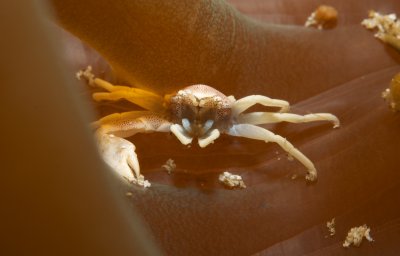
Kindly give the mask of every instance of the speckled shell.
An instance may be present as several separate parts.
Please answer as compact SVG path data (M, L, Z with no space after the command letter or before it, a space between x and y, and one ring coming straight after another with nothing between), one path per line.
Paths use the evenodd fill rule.
M195 116L191 115L193 119L203 120L212 118L216 123L217 126L225 127L231 119L231 106L234 101L234 99L225 95L219 91L209 86L201 84L196 85L192 85L180 90L170 98L170 108L172 116L172 120L179 123L183 116L187 118L190 113L193 112ZM213 112L206 111L207 109Z
M179 90L177 94L171 98L171 102L183 102L194 106L205 107L226 108L230 108L231 102L229 98L225 95L219 91L209 86L201 84L196 85L192 85L185 88L181 90Z

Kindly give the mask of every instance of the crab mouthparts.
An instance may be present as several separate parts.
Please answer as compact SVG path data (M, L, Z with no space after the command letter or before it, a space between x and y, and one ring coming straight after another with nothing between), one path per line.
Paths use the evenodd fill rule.
M176 124L171 126L171 130L181 142L182 144L186 145L192 142L193 137L197 137L199 146L203 148L212 143L220 136L220 132L216 129L212 129L214 122L213 120L208 120L203 124L196 121L192 123L185 117L182 121L182 125Z

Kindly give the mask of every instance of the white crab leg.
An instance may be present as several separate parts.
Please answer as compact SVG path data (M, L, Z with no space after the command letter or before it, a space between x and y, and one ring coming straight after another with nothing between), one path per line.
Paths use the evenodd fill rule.
M307 168L308 174L306 175L306 179L312 181L316 180L317 176L317 172L315 168L313 163L303 154L284 138L271 132L271 131L265 129L254 125L248 124L236 124L231 127L227 133L229 135L249 138L251 139L262 140L266 142L274 142L281 146L287 153L295 158L300 162Z
M207 136L198 138L198 143L201 148L203 148L214 142L220 135L220 133L218 129L214 129L207 133Z
M191 143L193 139L187 132L186 129L182 126L178 124L174 124L170 126L170 130L178 139L183 145L187 145Z
M280 113L258 112L252 112L254 113L243 114L237 117L239 123L244 123L257 125L259 124L263 124L276 123L286 121L284 122L298 123L318 121L328 121L332 122L335 128L339 127L340 123L339 119L335 116L331 114L327 113L319 113L303 115L299 115L290 113Z
M260 104L266 106L275 107L279 107L281 108L280 112L285 112L289 111L290 106L288 102L283 100L276 99L272 99L265 96L259 95L252 95L240 99L233 103L232 108L232 113L235 117L252 106L256 104Z

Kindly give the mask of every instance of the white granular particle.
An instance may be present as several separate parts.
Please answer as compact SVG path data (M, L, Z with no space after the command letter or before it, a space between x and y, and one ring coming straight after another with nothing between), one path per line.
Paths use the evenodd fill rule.
M361 23L364 27L371 30L374 29L378 30L374 36L386 43L394 47L400 51L400 22L397 18L396 14L392 13L393 14L384 15L374 11L369 11L369 19L364 19Z
M371 242L374 241L370 235L370 228L368 227L364 224L364 225L357 227L355 227L351 228L347 235L347 236L343 244L343 247L348 247L352 244L355 246L359 246L361 243L364 237L369 241Z
M162 168L166 169L168 173L169 174L170 174L176 169L176 165L173 159L168 159L164 165L162 165Z
M246 188L246 186L243 181L242 177L238 175L235 175L229 172L225 172L219 175L219 181L223 183L225 185L231 188L237 187L242 188Z
M143 175L140 175L138 178L134 179L129 179L130 184L131 183L142 187L145 188L151 187L151 183L147 180L145 180Z
M327 222L326 227L328 228L330 235L330 236L334 236L336 232L335 227L335 218L331 219L333 220Z
M81 70L76 73L76 77L79 81L80 80L83 78L87 80L89 85L94 85L94 82L95 76L92 72L92 68L93 67L89 66L84 70Z

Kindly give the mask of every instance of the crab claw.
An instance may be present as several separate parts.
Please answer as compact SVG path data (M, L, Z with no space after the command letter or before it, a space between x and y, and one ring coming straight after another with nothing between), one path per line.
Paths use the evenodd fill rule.
M130 182L144 187L150 187L151 185L148 181L144 179L144 176L140 174L140 168L137 156L135 152L135 146L130 142L124 139L110 134L97 132L96 135L98 146L100 153L104 161L115 171L121 176Z

